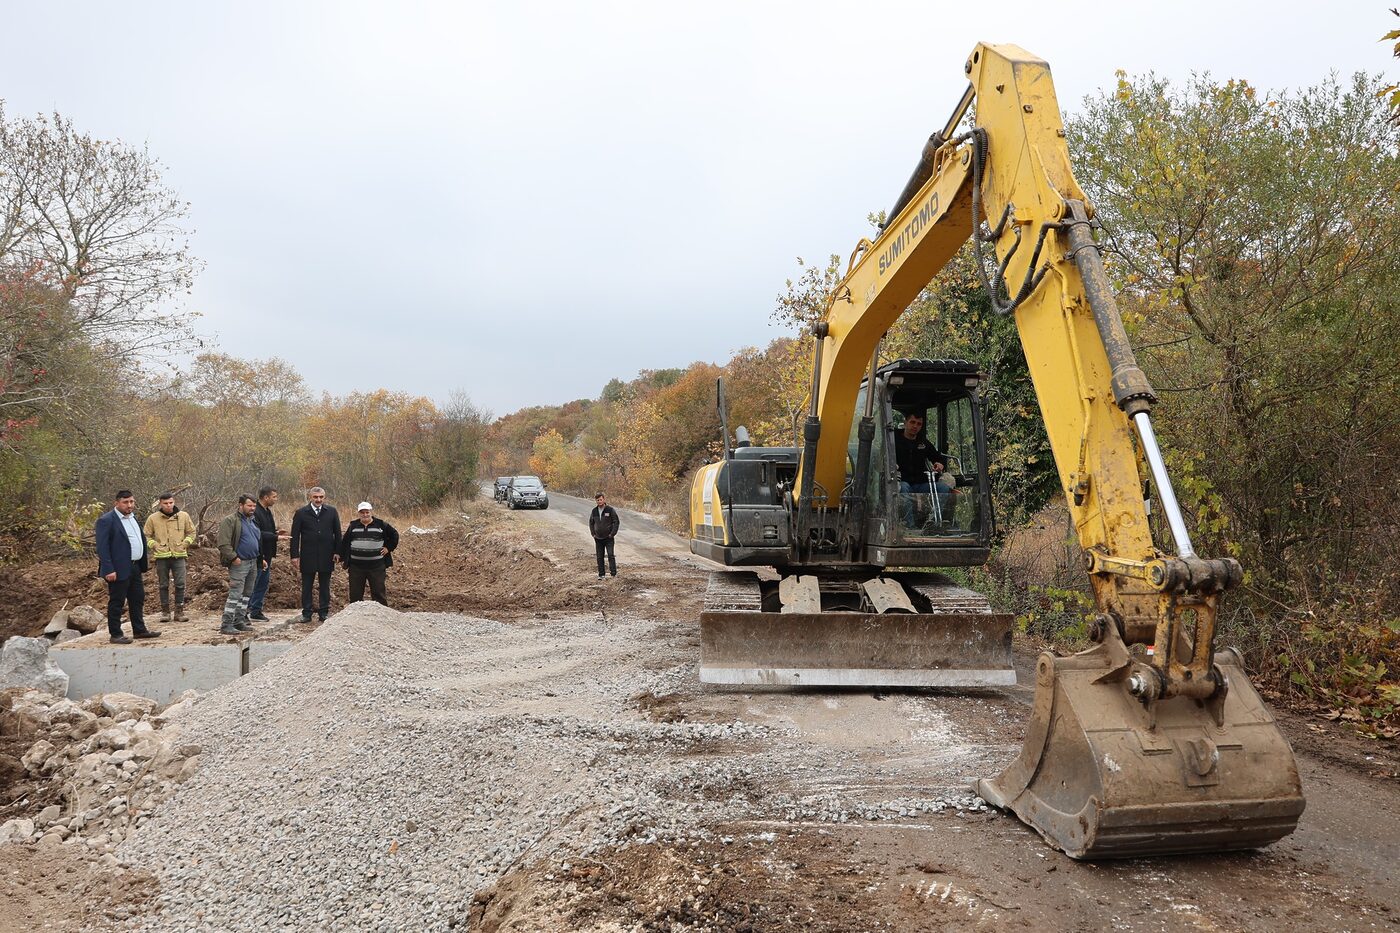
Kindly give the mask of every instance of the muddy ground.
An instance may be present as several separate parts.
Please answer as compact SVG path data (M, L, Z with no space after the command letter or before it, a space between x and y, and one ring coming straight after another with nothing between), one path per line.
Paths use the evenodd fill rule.
M1295 834L1261 852L1085 864L1056 853L1013 817L1002 813L947 810L901 820L839 822L819 817L719 828L732 842L679 851L663 847L629 848L562 870L557 864L525 866L481 900L478 914L485 929L601 928L605 920L640 929L668 929L674 921L716 929L855 931L885 929L1363 930L1400 928L1400 757L1395 743L1360 738L1321 719L1282 714L1283 727L1298 756L1308 807ZM1033 651L1017 650L1021 686L1003 691L752 691L704 686L691 678L676 694L638 699L647 716L671 719L792 725L813 748L814 769L791 775L785 787L748 788L757 798L779 793L817 801L833 791L847 799L932 798L963 786L966 777L994 774L1019 750L1031 698ZM627 569L626 579L665 596L655 635L682 656L699 650L694 622L703 569L679 544L654 535L640 551L647 565ZM562 517L525 514L513 518L545 541L567 532ZM565 556L585 574L590 563L586 544ZM743 756L744 749L716 749L713 754Z
M634 844L566 859L525 859L466 906L471 927L486 930L923 930L927 929L1364 930L1400 928L1400 756L1395 743L1363 739L1316 717L1283 714L1282 724L1297 753L1309 805L1295 834L1261 852L1084 864L1055 853L1013 817L974 805L889 811L891 801L959 800L969 777L994 774L1017 753L1029 710L1032 651L1018 651L1022 687L979 691L764 691L703 686L692 675L698 648L696 622L707 569L679 539L635 514L624 512L617 580L597 581L583 519L589 504L556 495L548 512L512 512L483 501L460 515L437 516L435 535L406 535L389 582L395 608L458 612L521 624L522 639L548 632L548 621L627 614L652 621L644 662L659 669L689 664L692 672L673 691L637 695L634 716L663 722L743 722L772 727L769 737L690 748L684 754L756 762L774 741L801 749L803 764L776 778L674 789L677 804L697 796L738 801L748 818L713 826L705 841ZM47 876L70 879L68 893L25 882L28 856L12 851L0 855L6 906L38 912L49 897L67 901L77 891L125 910L146 895L150 881L129 872L113 894L111 868L87 862L44 866ZM9 814L50 797L41 786L22 789L12 780L4 791ZM297 598L285 560L268 606L293 612ZM200 570L199 598L218 598L218 568ZM52 929L77 929L76 914L59 910ZM39 568L45 585L79 569ZM20 597L38 606L40 594Z

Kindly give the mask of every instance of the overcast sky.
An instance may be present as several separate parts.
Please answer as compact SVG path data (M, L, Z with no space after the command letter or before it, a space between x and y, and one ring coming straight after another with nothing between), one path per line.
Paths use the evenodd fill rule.
M845 254L866 231L865 215L892 203L928 134L943 122L964 86L962 63L977 41L1014 42L1050 61L1064 110L1112 83L1115 69L1184 78L1194 71L1247 79L1262 88L1305 87L1336 71L1400 71L1377 38L1397 25L1385 2L975 3L910 2L500 3L183 3L5 5L0 90L11 118L55 109L97 136L145 145L166 165L165 179L192 203L193 250L206 265L184 306L203 315L197 327L234 356L283 356L317 389L340 393L384 387L442 399L457 388L496 413L597 395L608 378L700 360L722 362L744 345L762 345L781 333L768 317L798 258Z

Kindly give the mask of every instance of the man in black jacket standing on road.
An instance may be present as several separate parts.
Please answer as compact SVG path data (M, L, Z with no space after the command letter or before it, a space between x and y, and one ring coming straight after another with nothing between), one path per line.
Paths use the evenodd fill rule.
M342 538L341 559L347 570L349 587L349 603L363 600L365 587L368 582L373 600L387 606L386 582L387 569L393 563L392 552L398 547L399 535L393 526L373 515L371 503L364 501L358 505L358 519L347 526Z
M328 618L330 598L330 577L334 564L340 561L341 527L338 514L334 508L325 504L326 494L324 489L318 486L308 492L309 503L295 512L291 528L289 549L293 568L300 572L302 584L302 607L301 622L310 623L314 609L323 623ZM313 604L312 597L313 580L319 582L319 605Z
M596 507L590 514L589 523L590 532L594 538L597 562L598 578L603 579L605 575L604 557L606 553L609 569L612 577L616 577L617 569L614 548L614 540L620 526L618 514L607 502L604 493L598 492L595 497Z
M263 612L263 606L270 582L271 565L276 556L278 540L288 538L288 533L283 529L277 527L272 510L279 496L278 489L265 485L259 490L258 501L254 514L254 520L260 528L261 544L261 564L250 599L248 617L252 621L265 622L270 620Z

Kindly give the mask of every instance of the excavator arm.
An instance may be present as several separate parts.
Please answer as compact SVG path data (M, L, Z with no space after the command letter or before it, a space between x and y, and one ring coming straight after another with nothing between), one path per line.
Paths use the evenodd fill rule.
M1210 668L1217 595L1241 579L1235 560L1200 561L1195 555L1156 442L1149 414L1156 397L1134 358L1091 231L1090 208L1072 173L1061 117L1047 63L1013 45L979 45L966 64L971 83L945 128L933 137L878 240L860 242L823 323L825 340L816 392L816 421L821 425L849 425L855 416L857 390L881 336L971 236L996 264L995 282L988 282L997 311L1014 315L1067 501L1094 583L1103 625L1111 619L1128 641L1160 645L1154 666L1161 675L1144 681L1144 690L1208 698L1214 690ZM848 449L844 429L821 433L812 462L815 488L829 495L845 485ZM1177 544L1178 556L1166 557L1155 548L1145 509L1134 434L1142 446ZM975 107L976 129L958 136L953 133L969 107ZM1190 619L1189 643L1201 650L1180 654L1182 619ZM804 461L797 479L801 490L808 464Z
M824 321L815 327L819 360L796 485L797 543L862 482L848 483L848 429L880 339L913 299L971 237L975 240L995 310L1014 315L1069 508L1084 553L1096 600L1095 647L1073 658L1040 658L1035 712L1021 757L995 780L979 781L979 793L995 804L1013 809L1054 844L1078 858L1258 846L1290 833L1304 806L1293 756L1232 651L1215 652L1215 623L1221 594L1242 581L1234 559L1204 560L1195 554L1152 428L1153 391L1133 356L1092 232L1093 210L1074 177L1048 64L1016 46L980 44L965 64L970 84L945 127L933 136L879 237L859 243ZM1145 460L1174 538L1175 554L1165 554L1154 544L1144 500L1139 460ZM972 131L956 133L969 109L974 115Z

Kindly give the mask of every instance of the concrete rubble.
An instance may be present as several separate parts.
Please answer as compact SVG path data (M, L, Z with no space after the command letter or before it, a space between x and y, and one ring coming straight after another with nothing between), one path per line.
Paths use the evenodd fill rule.
M50 641L44 637L30 638L15 636L6 640L0 650L0 689L19 687L30 688L60 697L67 694L70 679L49 656Z
M43 631L46 637L64 640L63 633L70 631L80 635L93 633L105 627L105 616L98 610L88 605L82 605L69 609L62 609L55 613Z
M44 808L33 818L12 819L0 826L0 843L86 847L98 854L109 854L130 833L145 822L157 808L197 768L201 748L181 741L179 721L197 701L193 692L157 714L154 701L128 694L98 696L79 703L37 689L11 695L8 708L0 712L0 734L34 738L20 760L27 773L62 789L62 802Z
M44 629L42 635L54 644L61 644L94 632L105 625L105 619L99 611L89 606L84 605L70 609L62 609L56 612Z

